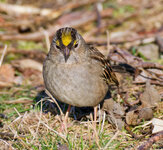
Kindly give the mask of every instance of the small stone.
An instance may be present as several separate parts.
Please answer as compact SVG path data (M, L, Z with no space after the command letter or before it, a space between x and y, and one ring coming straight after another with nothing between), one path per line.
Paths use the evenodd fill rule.
M157 106L160 101L161 103L161 98L159 93L155 88L153 85L151 85L149 81L147 83L146 81L146 86L145 90L141 96L140 95L140 100L142 104L141 106L142 108L149 107L153 107Z
M162 37L158 35L156 37L156 42L159 46L160 52L163 53L163 37Z
M126 123L129 125L138 125L139 124L141 120L139 119L139 115L137 110L132 110L134 111L129 111L126 115Z
M148 59L158 59L159 57L159 47L157 45L153 44L147 44L149 45L139 46L138 48L138 52L139 52L145 57Z
M153 118L153 110L150 108L142 108L139 112L139 118L145 120L149 120Z

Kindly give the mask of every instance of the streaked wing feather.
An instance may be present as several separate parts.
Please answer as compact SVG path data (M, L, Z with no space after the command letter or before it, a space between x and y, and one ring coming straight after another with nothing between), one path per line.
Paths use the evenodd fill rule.
M93 58L100 61L102 64L103 68L104 72L103 70L103 75L102 75L107 84L111 83L115 83L118 87L119 83L115 74L111 67L111 66L108 59L106 59L104 55L95 48L91 46L89 46L90 54L91 58Z

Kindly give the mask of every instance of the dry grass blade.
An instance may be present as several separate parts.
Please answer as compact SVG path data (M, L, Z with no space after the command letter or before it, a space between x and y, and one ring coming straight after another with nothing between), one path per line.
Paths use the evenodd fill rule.
M62 116L63 116L63 113L58 103L57 102L47 89L45 91L47 94L53 101L57 106Z
M8 143L4 140L0 139L0 143L1 142L5 144L4 146L1 144L0 144L2 149L5 148L3 149L13 150L17 150L14 148Z
M92 122L92 126L94 133L95 137L95 141L99 149L100 149L99 140L98 134L96 128L96 121L97 120L93 121L93 117L91 113L90 115L91 121ZM97 106L96 105L96 107L97 107Z
M2 103L5 104L3 103L8 104L28 104L33 103L33 100L26 98L20 98L16 100L4 101L0 102L1 103Z
M16 139L18 137L15 137L15 135L11 133L5 132L4 133L0 132L0 136L3 138L7 138L7 137L12 139ZM21 138L25 138L25 136L21 135L18 136Z
M101 128L100 133L102 133L104 128L105 121L106 115L106 113L104 111L103 118Z
M0 67L1 67L5 54L7 50L7 45L5 45L3 52L1 56L0 63Z
M40 116L39 114L38 120L39 120L37 125L36 132L33 137L32 142L33 142L38 133L39 128L42 116L42 102L41 100L41 105ZM36 114L36 116L37 116L37 115Z
M45 38L47 49L47 53L50 49L50 46L49 33L45 30L43 30L43 31Z
M109 141L106 145L103 150L107 150L108 148L108 147L113 140L116 139L117 135L118 136L120 132L119 129L115 134Z
M108 30L106 31L107 35L107 53L109 54L111 48L110 41L110 35Z
M46 124L42 121L40 121L40 123L53 132L59 136L66 141L67 141L66 136L60 133L59 133L53 129L51 128Z
M54 11L50 9L42 9L30 6L12 5L14 4L12 4L0 3L0 10L7 13L11 15L26 15L30 14L43 16L52 16L50 17L54 18L58 17L61 13L60 11Z
M77 149L97 149L101 150L116 149L161 149L163 136L162 130L163 108L163 103L159 101L156 106L148 106L150 99L154 102L160 94L161 99L163 99L163 63L162 59L163 53L163 8L161 5L163 0L154 1L150 0L143 1L140 6L140 0L130 1L83 0L81 1L76 0L38 1L29 1L21 0L17 4L12 0L6 1L0 2L0 96L0 150L30 149L56 149L60 150ZM45 58L50 48L50 42L58 29L66 26L76 28L88 44L96 46L103 55L111 61L106 62L112 64L120 85L118 89L114 86L109 86L109 91L106 96L109 102L105 103L106 99L99 105L97 115L92 113L94 107L88 107L80 108L73 106L69 118L66 112L67 104L60 102L47 91L45 95L42 74L42 63ZM154 90L146 90L145 85L147 80L153 84L158 93L152 94ZM151 51L151 58L149 58L138 50L148 44L147 51ZM104 76L109 77L110 67L104 70ZM136 120L136 124L129 123L127 128L125 124L130 116L132 123ZM161 123L156 122L152 120L146 123L152 117L158 119ZM153 58L156 50L157 58ZM158 36L160 41L155 37Z

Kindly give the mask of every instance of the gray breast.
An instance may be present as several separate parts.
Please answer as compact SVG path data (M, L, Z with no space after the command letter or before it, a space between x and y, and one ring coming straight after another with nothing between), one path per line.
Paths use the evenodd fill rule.
M56 64L58 65L51 64L49 68L47 70L46 65L45 63L44 67L44 71L43 73L44 75L46 71L47 78L43 80L45 80L45 86L54 97L63 102L71 105L80 107L87 106L94 106L98 104L105 96L108 90L108 86L107 85L104 81L101 76L103 71L102 68L99 63L91 64L86 63L82 63L82 64L77 63L75 64Z

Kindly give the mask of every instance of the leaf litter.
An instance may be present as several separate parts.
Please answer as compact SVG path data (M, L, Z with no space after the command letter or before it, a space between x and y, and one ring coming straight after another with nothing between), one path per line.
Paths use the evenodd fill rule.
M7 3L0 3L1 10L0 25L4 30L1 31L0 38L2 42L9 42L9 46L5 56L11 54L19 57L15 57L10 60L11 57L5 57L0 68L0 86L1 90L0 105L0 116L12 116L10 117L0 117L0 146L6 149L90 149L134 149L161 148L162 132L163 107L162 103L163 95L163 62L158 64L157 59L160 63L163 56L162 49L162 40L163 36L162 25L162 13L161 0L154 2L150 0L143 2L139 0L133 1L117 1L113 2L109 1L99 2L95 0L89 1L85 0L79 3L77 3L65 0L65 3L57 1L53 8L49 0L36 2L26 6L26 2L22 0L21 5L15 4L11 0ZM98 106L98 119L95 124L92 119L93 107L82 108L72 107L70 116L66 125L64 122L64 116L61 115L57 106L53 100L49 99L43 90L44 88L41 71L43 61L45 57L45 48L49 47L47 39L51 39L56 30L65 25L77 28L87 42L96 46L111 60L111 64L118 77L120 84L119 90L114 86L110 87L112 92L108 94L105 100ZM28 44L28 41L33 41L36 45L41 43L43 48L35 50L35 47L29 51L20 49L18 40L22 40ZM139 51L139 47L146 47L145 52L154 47L160 48L155 51L157 60L150 56L150 60L144 54ZM57 101L63 112L65 113L68 106L65 104ZM4 44L0 42L0 53L3 54ZM109 27L109 33L106 38L106 32ZM103 9L97 9L97 6L102 6ZM27 7L30 11L30 16Z

